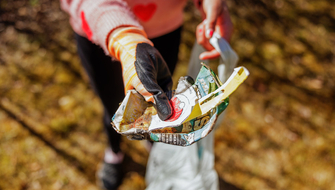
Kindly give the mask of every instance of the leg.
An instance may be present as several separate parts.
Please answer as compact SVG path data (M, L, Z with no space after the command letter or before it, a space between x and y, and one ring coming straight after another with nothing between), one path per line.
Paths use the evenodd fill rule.
M112 61L111 57L105 55L102 49L85 38L76 34L75 39L76 37L78 51L82 64L86 71L90 79L91 84L93 88L102 101L104 108L103 124L108 138L110 148L105 149L105 153L104 162L97 174L99 179L98 181L101 188L108 189L116 189L122 182L123 175L121 162L123 161L123 155L120 149L120 143L121 137L111 126L110 119L117 109L124 96L124 92L121 66L118 61Z
M111 57L105 55L102 49L85 38L80 36L76 34L75 39L76 37L78 51L81 61L90 79L91 84L93 88L97 94L100 98L104 106L105 110L103 123L105 128L111 149L117 154L120 150L120 140L121 136L111 127L110 123L110 119L118 108L119 104L124 98L124 93L122 76L122 72L120 63L116 61L112 61Z

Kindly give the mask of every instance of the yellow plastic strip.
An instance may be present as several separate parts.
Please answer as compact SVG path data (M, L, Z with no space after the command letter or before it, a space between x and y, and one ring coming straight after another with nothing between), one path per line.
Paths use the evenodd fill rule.
M232 74L224 84L219 88L213 92L207 95L200 99L198 104L195 105L191 113L187 119L184 122L190 121L191 120L206 113L221 103L236 90L239 85L242 84L249 74L249 71L244 67L237 67L239 68L235 68L233 73ZM206 102L208 99L214 96L220 91L223 92L214 98Z
M244 67L237 67L239 68L235 68L233 73L223 85L219 88L213 92L200 99L199 104L200 104L200 108L202 113L206 113L218 105L222 102L237 89L238 86L245 81L249 74L249 71ZM211 97L220 91L223 92L214 98L208 101L206 100Z

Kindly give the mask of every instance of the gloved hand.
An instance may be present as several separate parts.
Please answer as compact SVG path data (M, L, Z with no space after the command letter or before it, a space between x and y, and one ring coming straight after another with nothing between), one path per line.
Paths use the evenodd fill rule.
M170 72L164 60L158 51L153 47L153 43L147 39L144 31L136 27L120 27L111 33L108 39L108 49L111 55L120 60L122 67L123 77L125 89L125 92L131 89L135 89L144 97L146 101L154 103L154 107L156 108L158 115L162 120L168 119L172 114L172 109L168 98L165 93L171 90L172 86L172 80Z

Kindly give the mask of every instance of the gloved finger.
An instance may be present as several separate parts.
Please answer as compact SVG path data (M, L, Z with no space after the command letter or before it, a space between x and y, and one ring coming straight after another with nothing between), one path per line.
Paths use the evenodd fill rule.
M168 98L165 93L160 86L156 83L144 83L147 85L144 85L138 77L140 76L142 77L139 77L143 79L143 75L146 75L142 72L139 72L139 76L138 74L137 77L133 77L133 88L134 88L144 97L146 101L154 103L155 104L153 104L156 110L158 115L161 120L165 120L169 118L172 114L172 109ZM139 65L137 68L140 67ZM142 68L138 69L141 70L141 69Z
M155 48L148 44L144 43L139 43L136 48L136 56L135 67L137 75L139 79L146 91L150 93L154 101L154 105L161 120L165 120L169 118L172 114L172 109L168 98L165 93L166 92L171 90L172 86L172 80L170 72L165 62L159 53ZM142 86L134 86L137 91Z

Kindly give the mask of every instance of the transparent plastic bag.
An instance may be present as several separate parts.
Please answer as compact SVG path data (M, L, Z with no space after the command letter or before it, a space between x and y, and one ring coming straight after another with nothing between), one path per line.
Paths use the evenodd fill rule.
M214 168L214 132L212 132L204 138L192 145L185 147L181 147L160 143L154 143L149 158L147 166L146 181L148 190L154 190L158 189L163 190L177 189L186 190L188 189L193 190L215 190L219 188L218 181L218 176ZM215 33L209 42L221 53L220 63L218 67L218 74L219 78L222 82L226 81L228 76L232 73L234 68L237 64L238 58L237 54L233 51L228 43L218 35ZM189 64L188 76L196 77L201 67L199 56L204 50L200 45L195 44L193 48ZM224 113L219 116L216 125L220 124L223 118Z

